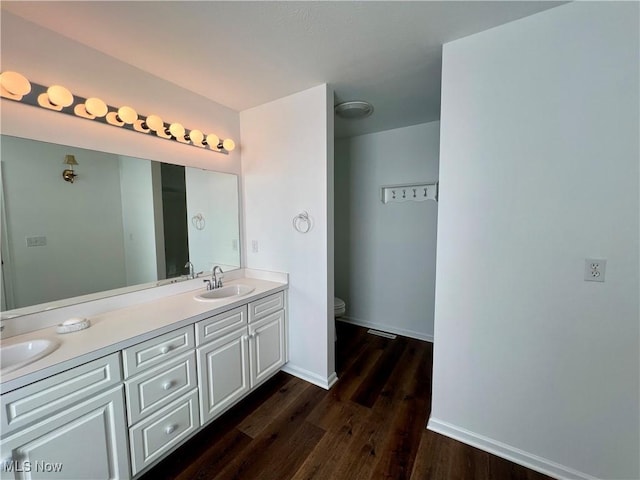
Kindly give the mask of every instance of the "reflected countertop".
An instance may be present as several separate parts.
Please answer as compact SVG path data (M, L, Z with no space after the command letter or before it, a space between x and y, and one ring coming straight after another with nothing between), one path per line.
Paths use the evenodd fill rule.
M6 346L38 339L51 339L61 344L57 349L45 357L18 369L2 375L0 386L1 393L7 392L109 354L113 353L157 336L199 321L225 311L286 289L289 285L285 282L245 277L224 283L227 285L244 284L255 288L249 295L224 298L211 302L196 301L194 296L204 291L205 287L88 317L92 325L88 329L66 334L58 334L54 326L1 340L0 346Z

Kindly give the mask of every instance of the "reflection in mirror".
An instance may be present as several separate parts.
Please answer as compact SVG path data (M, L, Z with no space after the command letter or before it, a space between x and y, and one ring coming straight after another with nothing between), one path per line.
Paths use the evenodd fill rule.
M152 161L2 135L1 139L2 213L1 237L2 267L2 312L19 315L158 285L159 280L183 277L189 273L185 263L192 262L195 272L210 271L214 264L227 269L240 267L239 248L238 188L236 175L165 164ZM67 155L75 155L74 182L65 181L61 173L69 166L63 164Z

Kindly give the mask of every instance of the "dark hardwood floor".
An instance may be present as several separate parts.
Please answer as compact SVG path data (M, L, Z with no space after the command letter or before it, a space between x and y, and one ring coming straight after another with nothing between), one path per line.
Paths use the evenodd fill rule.
M393 340L369 334L364 329L338 322L337 369L340 379L330 392L281 372L144 475L143 480L171 479L306 480L410 479L415 480L541 480L550 478L500 458L425 429L430 409L431 391L432 344L403 337Z

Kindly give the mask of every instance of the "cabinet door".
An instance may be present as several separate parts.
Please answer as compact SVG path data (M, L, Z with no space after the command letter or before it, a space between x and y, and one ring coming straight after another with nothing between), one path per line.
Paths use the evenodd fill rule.
M238 400L249 390L248 367L247 329L245 327L197 349L197 353L201 422L202 426L217 416Z
M284 327L285 317L285 310L280 310L250 325L249 329L250 347L251 389L277 372L286 363L285 340L285 331Z
M2 478L21 478L59 480L88 479L96 480L107 479L129 479L129 463L122 386L118 387L93 397L43 421L25 428L2 440Z

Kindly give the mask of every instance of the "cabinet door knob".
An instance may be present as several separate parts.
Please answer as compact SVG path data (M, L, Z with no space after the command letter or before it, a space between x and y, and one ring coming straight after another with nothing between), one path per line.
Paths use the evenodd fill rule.
M166 427L165 428L164 430L167 435L173 434L172 433L175 431L178 426L179 425L170 425Z
M162 388L165 390L169 390L173 385L173 381L167 381L162 384Z
M165 354L172 350L172 347L170 346L163 346L160 351L161 351L162 354Z

